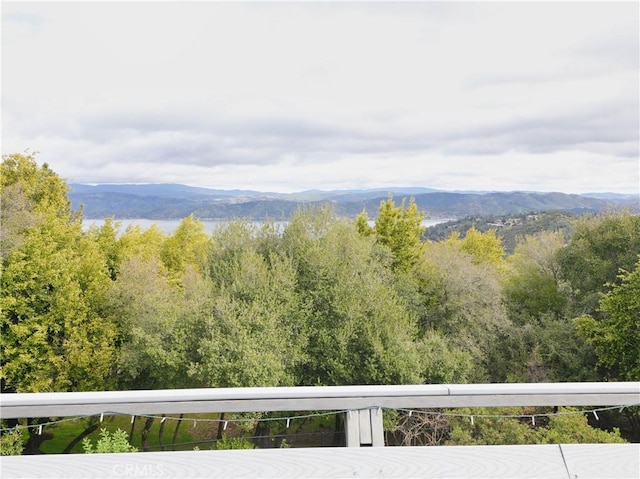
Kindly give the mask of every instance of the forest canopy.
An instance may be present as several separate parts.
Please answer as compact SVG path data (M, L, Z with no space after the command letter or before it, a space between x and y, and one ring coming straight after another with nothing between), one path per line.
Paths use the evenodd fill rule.
M33 153L4 155L0 171L2 233L0 243L2 266L0 312L2 359L2 392L32 392L248 386L448 383L459 382L516 382L614 380L640 380L640 261L640 216L624 211L578 217L569 232L549 230L519 237L513 251L507 252L493 229L482 233L472 227L463 235L454 233L442 241L424 240L421 222L424 215L412 201L396 205L392 196L382 202L371 225L366 211L354 220L338 217L329 205L297 211L283 228L267 221L257 224L247 219L230 220L208 235L199 219L189 215L172 234L164 233L157 228L121 227L115 219L107 219L103 225L82 229L82 213L70 209L67 184L46 164L39 166ZM469 434L456 428L456 439Z

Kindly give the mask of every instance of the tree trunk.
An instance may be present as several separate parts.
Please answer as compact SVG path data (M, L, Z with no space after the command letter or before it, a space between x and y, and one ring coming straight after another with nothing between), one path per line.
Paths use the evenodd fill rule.
M165 423L165 416L164 414L162 415L163 419L161 421L159 429L159 433L158 439L159 437L159 443L161 450L161 451L165 451L165 448L163 436Z
M40 449L41 444L45 441L52 438L54 436L50 433L44 432L42 434L38 434L38 428L29 427L28 430L29 437L23 451L23 455L27 455L44 454ZM38 426L38 419L27 419L27 426Z
M135 416L133 416L131 423L131 427L129 435L129 442L132 443L133 439L134 430L137 417Z
M95 422L90 424L87 428L74 438L65 448L62 452L64 454L68 454L72 451L75 446L99 427L99 423Z
M177 439L178 434L178 430L183 418L184 414L180 414L179 419L177 423L173 434L172 441L172 450L175 451L175 443Z
M142 448L144 452L149 452L150 449L148 441L148 435L151 427L154 421L154 417L150 417L146 419L144 427L141 433L142 441Z
M224 423L225 413L221 413L220 418L220 422L218 423L217 440L221 440L222 438L223 433L224 429Z

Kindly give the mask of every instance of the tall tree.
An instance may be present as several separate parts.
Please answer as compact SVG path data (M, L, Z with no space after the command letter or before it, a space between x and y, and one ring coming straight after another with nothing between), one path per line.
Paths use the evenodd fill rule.
M610 291L600 299L599 310L602 316L598 318L588 315L576 319L576 326L579 334L594 346L598 359L598 364L605 369L605 377L616 380L640 381L640 259L634 270L626 272L620 275L620 282L613 285Z
M115 280L119 272L119 266L124 254L122 246L119 237L119 233L120 223L111 218L106 218L101 226L91 225L86 233L98 246L105 256L106 263L109 273L110 279Z
M491 229L484 233L481 233L472 226L466 233L463 239L460 240L459 246L461 250L471 255L474 263L478 264L483 263L488 263L497 266L501 264L504 254L504 250L502 246L500 238L497 237L494 229Z
M461 250L456 242L450 240L445 242L428 244L425 253L425 260L427 268L422 292L425 296L425 311L421 320L423 331L436 330L445 335L458 347L472 355L477 366L475 380L486 379L485 374L492 370L488 364L490 351L495 347L495 338L508 328L510 324L502 300L499 269L487 262L476 263L473 256Z
M520 324L527 322L539 320L546 314L558 319L565 316L568 302L568 289L560 277L560 266L557 259L558 254L565 245L564 239L560 234L549 232L544 232L535 236L526 236L519 241L513 254L508 259L508 269L504 275L504 291L506 303L512 319Z
M202 274L206 271L211 239L204 231L204 224L190 215L182 220L176 230L163 242L161 253L161 257L165 266L172 276L179 278L185 273L188 267L194 268L198 272Z
M113 283L108 292L108 306L110 314L118 324L120 346L118 352L119 386L126 389L172 388L176 378L186 374L186 365L181 368L173 353L174 338L173 334L177 319L179 304L179 296L169 282L159 258L149 259L139 256L131 256L121 263L118 278Z
M96 390L109 388L113 364L115 327L102 313L103 295L109 280L104 256L95 243L83 234L80 216L71 211L66 195L67 191L66 183L45 165L38 167L33 156L9 155L2 163L2 189L20 184L29 211L37 214L40 220L22 231L20 245L12 249L3 261L3 273L0 281L2 290L0 319L2 330L2 375L4 387L21 392Z
M295 383L295 368L305 345L301 329L302 308L295 289L295 271L290 260L273 252L258 251L254 228L249 222L236 221L220 227L213 234L209 271L213 289L212 310L206 321L199 345L199 358L190 371L206 384L213 386L266 386L291 385Z
M570 289L560 275L560 266L557 259L558 254L565 245L564 237L557 233L543 232L533 236L527 236L519 240L513 255L508 257L506 270L503 275L503 294L509 317L514 323L499 340L501 347L496 352L496 369L503 369L503 375L498 380L535 382L546 381L577 381L594 380L593 365L594 357L592 348L576 334L570 316L569 307Z
M574 316L585 314L598 315L597 309L601 294L605 293L619 280L618 276L621 270L630 271L634 268L640 249L640 216L626 211L620 211L591 216L583 216L578 219L570 243L558 253L562 277L570 284L573 294Z
M292 219L283 236L283 248L293 260L297 270L297 285L301 299L307 308L305 322L309 337L307 349L308 359L300 371L300 381L304 384L360 384L413 383L421 381L419 352L413 340L416 334L415 325L393 287L393 276L380 260L380 252L373 239L359 235L352 223L334 218L331 210L299 211Z
M378 214L373 229L368 224L368 218L365 210L356 219L356 227L359 233L364 236L373 235L379 243L388 247L393 255L392 267L396 270L403 272L410 271L421 258L423 250L421 236L425 228L421 225L425 214L419 210L413 198L409 200L409 205L405 207L405 198L398 207L395 203L391 194L388 199L381 201Z
M38 166L35 153L27 153L23 154L15 154L3 155L0 167L0 185L4 188L14 185L18 185L22 193L28 202L27 208L35 212L46 214L50 216L66 218L71 215L71 205L68 199L68 184L44 163Z
M295 384L295 369L305 344L304 337L296 332L300 327L300 309L294 285L295 273L290 263L275 256L267 260L250 248L239 255L230 267L229 277L222 283L216 284L217 293L213 302L213 309L198 349L200 361L195 370L205 383L212 386L274 386Z

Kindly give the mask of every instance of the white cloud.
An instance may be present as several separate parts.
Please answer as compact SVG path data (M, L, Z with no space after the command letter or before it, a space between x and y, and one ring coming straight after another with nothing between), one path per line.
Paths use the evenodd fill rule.
M2 61L3 153L33 149L62 176L85 182L177 182L207 186L291 191L307 188L368 187L405 184L460 189L511 189L633 192L638 190L639 111L639 6L634 3L493 3L243 3L221 2L9 3L3 5Z

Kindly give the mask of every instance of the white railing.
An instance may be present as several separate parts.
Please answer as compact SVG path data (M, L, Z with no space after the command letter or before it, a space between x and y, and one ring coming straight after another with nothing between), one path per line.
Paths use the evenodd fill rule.
M496 406L619 406L640 404L640 382L599 382L595 383L537 383L491 384L413 385L306 387L215 388L199 389L151 390L93 392L4 394L0 396L0 417L5 419L14 418L57 417L116 413L132 415L189 413L294 411L310 411L325 410L348 411L345 417L347 446L371 445L384 446L381 408L444 408Z
M171 451L140 454L53 454L30 456L9 456L0 458L0 472L3 478L64 477L127 477L179 478L186 477L294 478L307 477L364 477L537 478L579 478L583 477L640 478L640 444L586 444L359 448L360 445L383 446L381 408L446 408L488 406L629 406L640 404L640 382L613 383L500 384L249 388L18 394L0 395L0 418L57 417L104 414L111 412L134 415L217 412L286 411L345 411L347 445L357 447L205 451Z

